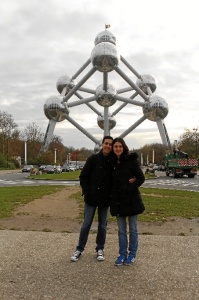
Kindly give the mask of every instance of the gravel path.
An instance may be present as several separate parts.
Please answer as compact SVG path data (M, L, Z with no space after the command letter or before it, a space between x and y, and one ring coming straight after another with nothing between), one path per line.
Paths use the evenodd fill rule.
M107 259L103 262L97 262L94 250L95 244L95 234L90 234L88 244L84 253L78 262L71 262L70 258L75 248L78 237L78 233L54 233L27 231L16 231L2 230L0 234L0 300L16 300L20 299L31 300L92 300L122 300L126 299L145 300L194 300L198 299L199 291L199 278L198 274L199 258L199 237L195 236L139 236L139 251L135 264L129 267L125 266L115 267L114 262L117 256L118 247L116 234L108 234L105 254Z

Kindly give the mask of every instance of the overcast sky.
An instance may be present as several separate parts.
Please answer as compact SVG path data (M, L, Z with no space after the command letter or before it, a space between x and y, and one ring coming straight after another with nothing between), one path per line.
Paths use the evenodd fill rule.
M118 42L117 46L119 52L139 74L152 74L158 83L155 93L165 99L169 107L169 113L164 120L171 143L176 139L187 129L194 130L199 124L198 92L199 86L199 40L198 35L199 21L197 5L198 0L149 0L124 0L120 1L110 0L4 0L0 2L1 17L0 22L0 34L1 38L0 49L0 110L10 113L21 131L30 123L36 122L45 134L48 123L43 111L44 102L51 96L58 95L56 84L59 77L76 73L85 62L89 59L94 48L94 42L96 35L105 29L105 24L111 24L110 30L115 36ZM125 138L130 149L137 148L153 142L162 143L156 123L146 120ZM66 120L57 124L54 133L61 137L65 146L84 147L91 149L95 146L93 142ZM101 139L104 131L97 126L97 115L84 104L70 109L70 116L96 138ZM134 105L128 105L116 116L117 126L110 132L115 138L143 116L142 108ZM95 90L102 82L102 73L98 72L84 85ZM120 78L113 75L114 82L109 82L115 85L116 89L126 87L126 83ZM131 72L124 68L124 72L135 82ZM110 107L110 112L114 111L121 103L116 102L115 106ZM83 77L84 73L78 76L77 81ZM99 112L104 110L97 104ZM93 65L89 65L87 72ZM119 67L123 68L121 61Z

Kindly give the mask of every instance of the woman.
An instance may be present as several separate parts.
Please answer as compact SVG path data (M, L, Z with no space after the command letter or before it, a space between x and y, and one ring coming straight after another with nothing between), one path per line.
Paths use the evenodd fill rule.
M138 247L138 238L137 219L137 215L142 213L145 209L141 198L140 193L138 188L144 183L145 179L144 175L140 167L137 159L138 157L137 153L129 153L129 150L126 144L122 138L114 138L112 146L112 162L113 166L112 185L111 198L110 211L112 216L116 216L117 220L118 227L119 247L119 255L115 262L115 265L118 266L123 264L127 265L131 265L135 260ZM128 245L127 226L127 220L129 225L129 243Z

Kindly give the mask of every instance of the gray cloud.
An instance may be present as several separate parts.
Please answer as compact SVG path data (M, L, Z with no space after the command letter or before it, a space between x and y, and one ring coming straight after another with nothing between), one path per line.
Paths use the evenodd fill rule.
M127 61L141 74L152 74L158 82L156 93L166 99L169 105L169 115L164 119L172 140L175 134L175 139L183 132L184 128L198 124L197 109L198 67L199 62L197 56L199 45L192 35L193 28L197 28L198 19L193 17L185 25L183 17L188 18L188 10L193 8L186 7L181 2L181 15L176 14L178 7L172 2L173 9L166 24L167 6L155 0L150 1L155 5L150 6L148 1L140 3L136 1L134 9L134 18L130 17L129 6L132 2L127 0L117 4L113 1L97 0L93 1L85 0L62 1L46 0L42 1L34 0L9 0L0 3L1 14L0 27L1 42L0 49L0 92L1 110L12 114L21 131L29 123L36 121L44 133L48 123L43 111L43 105L47 98L58 93L56 89L56 82L59 77L65 74L72 75L88 60L94 47L94 39L99 32L104 30L105 23L111 23L111 31L116 34L120 51ZM55 134L61 136L65 144L79 147L83 144L92 146L93 142L92 142L65 121L56 125ZM97 115L93 116L93 112L83 106L79 106L70 110L73 117L90 132L96 136L100 136L104 133L96 124ZM145 144L148 140L148 133L154 132L153 141L161 141L156 124L152 122L146 121L127 137L128 142L140 146ZM117 126L113 131L113 135L121 133L125 126L129 126L142 116L141 108L128 105L125 110L115 117L118 121ZM98 73L91 77L85 85L94 89L102 83L102 74ZM126 87L128 85L118 75L109 74L111 82L115 84L116 88ZM120 67L134 80L131 72L121 62ZM91 65L78 77L79 81L89 69ZM140 10L143 4L148 14ZM100 112L104 109L94 104ZM89 125L91 120L95 121L93 125ZM110 111L116 109L111 106ZM87 129L87 119L89 124ZM187 117L187 111L190 118Z

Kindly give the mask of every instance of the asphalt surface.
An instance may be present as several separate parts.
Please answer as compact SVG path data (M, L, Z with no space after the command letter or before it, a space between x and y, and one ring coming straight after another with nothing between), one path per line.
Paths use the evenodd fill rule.
M79 185L79 181L69 180L43 180L39 179L35 180L28 179L29 173L23 173L18 170L12 171L7 170L7 171L0 171L0 187L13 186L40 186L48 184L49 185L57 185L57 182L62 185ZM167 177L164 172L156 172L157 178L147 179L144 183L142 187L153 188L161 188L181 190L187 190L192 191L199 192L199 174L194 178L188 178L184 177L175 179L171 176Z

